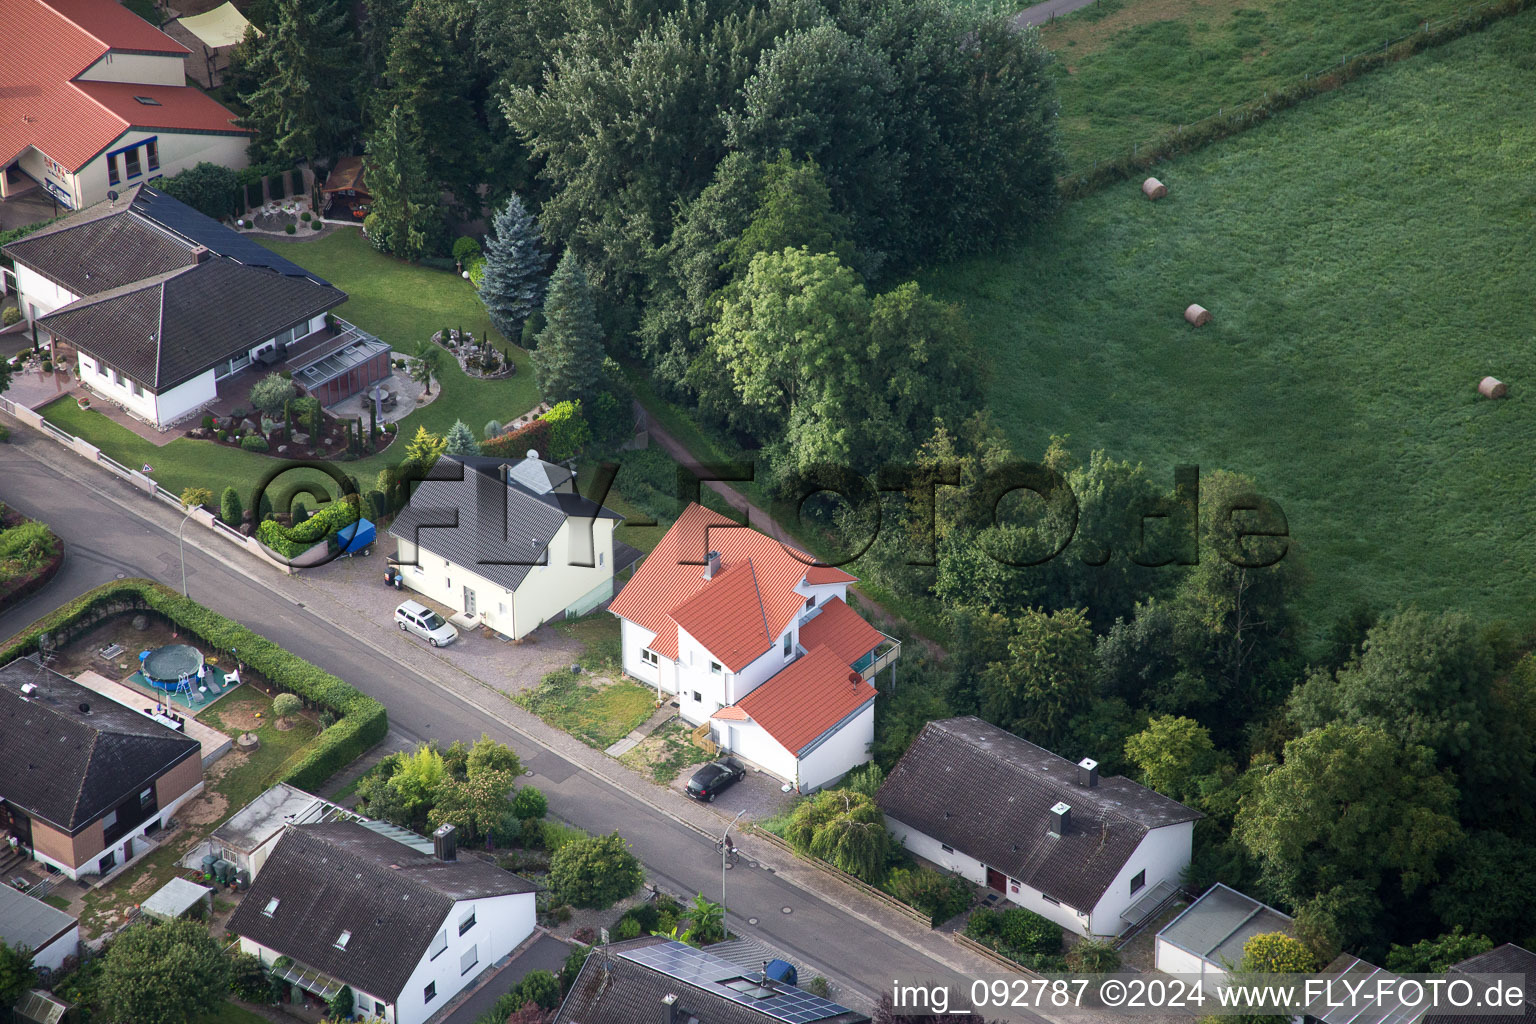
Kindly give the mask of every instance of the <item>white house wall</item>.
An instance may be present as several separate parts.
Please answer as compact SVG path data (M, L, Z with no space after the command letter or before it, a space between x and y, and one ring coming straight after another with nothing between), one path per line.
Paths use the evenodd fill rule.
M447 932L447 948L434 959L424 957L410 977L395 1006L395 1024L421 1024L438 1011L487 967L509 954L531 934L535 927L535 897L533 892L457 902L441 927ZM472 945L477 949L477 963L466 972L461 971L461 957ZM471 907L475 910L476 924L461 937L458 932L459 924ZM424 990L429 983L436 983L436 994L430 1002L423 1000Z
M249 136L182 132L159 129L148 131L130 128L74 174L73 180L77 204L83 207L105 200L107 191L115 189L121 192L134 185L152 182L157 178L170 176L205 161L237 170L247 167ZM126 168L121 152L125 147L140 146L151 137L157 141L160 168L151 171L141 154L141 174L131 178L126 177ZM119 172L119 184L109 185L107 153L115 153Z
M214 370L210 369L196 377L156 396L157 423L168 425L202 406L212 402L218 397Z
M800 793L808 793L834 782L856 767L870 760L870 748L874 741L874 703L872 699L855 717L844 723L838 731L825 738L821 744L802 757L799 762L797 783Z
M591 522L592 543L587 545L585 536L573 537L574 520L568 519L552 539L548 548L550 564L533 568L514 594L517 624L520 632L513 634L517 639L549 619L564 616L568 608L584 606L586 611L612 595L613 558L612 545L614 520L604 517ZM593 565L572 564L595 560Z
M1200 957L1169 942L1159 936L1155 942L1155 966L1158 971L1171 974L1198 975L1215 975L1225 978L1225 973L1207 963Z
M1184 870L1191 861L1194 823L1190 821L1156 828L1148 832L1092 912L1092 928L1096 935L1115 935L1129 926L1119 915L1144 896L1150 888L1165 880L1177 886ZM1145 870L1145 887L1130 893L1130 881L1135 875Z
M621 618L621 659L623 671L644 685L659 688L664 694L676 694L678 690L678 676L676 663L669 659L658 657L655 665L643 660L640 655L655 638L656 634L629 620Z
M57 939L32 953L32 963L35 968L46 968L55 972L62 971L64 960L68 957L77 957L79 953L79 930L78 924Z
M259 957L263 964L270 968L272 964L284 954L277 950L243 936L239 940L241 952ZM366 991L353 987L354 1003L360 996L366 998L370 1004L387 1004L387 1000L381 999ZM395 1024L395 1016L392 1009L364 1018L368 1020L380 1019L389 1024Z
M127 409L141 419L151 423L158 423L155 394L140 385L138 394L134 393L134 382L119 372L115 378L109 365L82 351L78 357L81 381L95 391Z
M518 637L513 595L510 590L444 558L403 539L397 539L397 560L402 563L401 574L405 586L433 601L458 611L463 611L463 589L466 585L475 592L477 611L482 622L504 635ZM424 537L430 542L430 531Z
M712 734L718 744L780 779L793 785L797 775L797 761L793 755L755 722L725 721L712 722Z
M140 54L109 51L75 78L79 80L173 86L179 87L185 84L185 56Z
M20 298L19 308L30 321L74 301L79 297L22 264L17 263L15 267L17 286Z

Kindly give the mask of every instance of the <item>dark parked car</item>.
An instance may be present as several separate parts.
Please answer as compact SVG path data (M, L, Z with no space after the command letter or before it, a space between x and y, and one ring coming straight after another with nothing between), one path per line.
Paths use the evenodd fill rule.
M713 801L718 793L741 779L746 773L745 767L737 760L727 757L708 764L698 770L688 782L686 792L693 799L705 801Z

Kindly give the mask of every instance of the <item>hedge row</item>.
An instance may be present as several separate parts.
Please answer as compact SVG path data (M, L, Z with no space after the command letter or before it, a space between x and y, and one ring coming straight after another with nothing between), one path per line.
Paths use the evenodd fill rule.
M359 501L354 489L353 493L348 493L317 510L305 522L289 527L283 527L274 520L264 520L257 527L257 536L262 544L289 559L295 558L359 518Z
M531 449L536 450L546 457L550 453L552 433L550 423L541 419L535 419L525 426L482 442L480 448L481 455L503 458L521 458Z
M1081 198L1109 185L1143 173L1164 160L1194 151L1211 143L1239 133L1309 99L1335 89L1377 69L1484 28L1504 18L1536 6L1536 0L1499 0L1489 5L1460 13L1437 26L1430 26L1393 45L1343 61L1337 70L1305 77L1265 96L1188 126L1183 126L1119 156L1061 179L1059 186L1063 198Z
M55 643L64 643L107 618L124 613L146 611L156 613L205 645L227 655L238 648L238 661L281 690L297 694L308 705L331 711L339 720L323 731L304 755L288 763L281 780L311 792L386 736L387 726L386 708L344 681L297 657L272 641L150 580L131 579L107 583L56 610L12 638L0 652L0 665L37 651L40 634L51 633Z

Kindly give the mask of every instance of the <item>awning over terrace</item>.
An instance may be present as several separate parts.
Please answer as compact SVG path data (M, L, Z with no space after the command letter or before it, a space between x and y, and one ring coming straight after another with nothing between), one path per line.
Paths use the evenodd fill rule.
M328 1001L344 987L342 982L297 962L293 962L280 970L274 968L271 974L285 982L296 985L302 989Z
M340 331L339 344L329 349L326 353L307 365L290 368L293 380L310 393L351 370L370 361L380 354L389 352L390 348L386 343L348 323L337 319L336 324Z

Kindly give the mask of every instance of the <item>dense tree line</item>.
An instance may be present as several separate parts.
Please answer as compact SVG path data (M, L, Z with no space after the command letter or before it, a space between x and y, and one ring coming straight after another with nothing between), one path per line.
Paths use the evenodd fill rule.
M950 714L976 714L1073 759L1090 756L1202 811L1189 883L1197 890L1221 880L1288 910L1318 964L1341 950L1421 964L1437 949L1479 952L1495 942L1536 940L1536 814L1536 662L1527 639L1451 612L1432 614L1409 606L1380 616L1362 608L1343 617L1313 652L1303 651L1292 609L1307 577L1293 538L1237 537L1255 506L1253 482L1220 470L1200 477L1197 503L1140 467L1097 454L1078 464L1058 438L1041 459L1036 492L995 505L982 482L1018 462L1003 440L978 417L953 431L940 427L922 450L918 462L959 485L887 498L884 523L859 569L865 578L940 610L950 629L952 655L943 667L906 671L900 691L882 695L875 756L886 765L898 758L924 721ZM1221 553L1287 543L1286 556L1266 568L1244 568ZM872 515L845 509L840 526L848 536L867 536ZM1178 555L1193 542L1199 561Z

